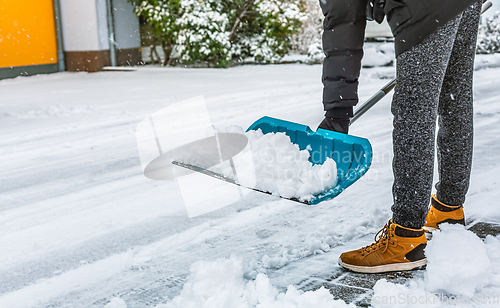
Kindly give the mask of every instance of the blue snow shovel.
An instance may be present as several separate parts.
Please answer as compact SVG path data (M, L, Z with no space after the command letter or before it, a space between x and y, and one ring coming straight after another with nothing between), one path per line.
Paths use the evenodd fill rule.
M314 164L323 164L327 158L331 158L337 163L337 185L332 188L314 196L312 199L304 203L313 205L334 198L359 179L367 172L371 164L372 158L372 148L368 139L326 130L320 128L315 132L311 130L308 126L269 117L263 117L252 124L247 131L261 129L264 134L271 133L284 133L290 138L292 143L297 144L300 150L308 149L310 153L310 161ZM395 78L376 93L356 110L354 116L351 120L351 124L357 120L365 113L390 92L396 85Z
M313 165L323 164L327 158L333 159L337 166L337 182L336 186L315 195L306 201L293 198L284 198L290 200L313 205L334 198L359 179L368 171L372 161L372 148L370 142L364 138L321 129L315 132L305 125L265 116L253 123L247 130L261 130L263 134L274 133L285 133L300 150L309 150L309 160ZM216 136L210 137L190 143L172 151L169 155L173 159L172 164L234 184L265 193L270 193L249 186L240 184L235 178L229 177L211 169L211 167L225 161L229 161L235 175L236 173L232 158L245 148L247 144L247 138L239 134L229 133L217 133ZM392 90L395 85L395 80L393 80L357 109L351 123L357 119ZM163 162L151 163L145 172L153 175L157 171L163 174ZM196 157L195 163L186 162L185 157L187 152Z

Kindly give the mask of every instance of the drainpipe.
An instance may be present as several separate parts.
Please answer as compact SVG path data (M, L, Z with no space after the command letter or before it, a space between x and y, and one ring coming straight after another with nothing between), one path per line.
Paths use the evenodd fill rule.
M116 46L115 37L114 26L113 11L112 0L106 0L107 8L107 15L108 31L110 47L110 52L111 66L117 66L116 51Z
M55 20L56 31L57 41L57 50L58 64L58 68L59 72L65 71L65 63L64 54L63 43L62 26L60 10L60 5L59 0L55 0L53 1Z

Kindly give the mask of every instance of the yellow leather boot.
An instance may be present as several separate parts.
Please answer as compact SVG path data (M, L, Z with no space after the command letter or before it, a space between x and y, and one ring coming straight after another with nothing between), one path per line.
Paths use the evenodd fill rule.
M375 273L410 270L425 265L427 261L424 254L424 250L427 242L424 229L414 229L406 228L397 224L393 223L392 219L375 235L375 243L357 250L346 252L341 255L338 262L343 267L356 272L365 273Z
M439 224L444 223L456 224L460 224L465 225L464 213L462 205L456 206L450 206L445 204L441 202L437 199L436 195L432 195L431 199L431 203L428 214L425 220L424 230L431 232L435 230L439 229Z

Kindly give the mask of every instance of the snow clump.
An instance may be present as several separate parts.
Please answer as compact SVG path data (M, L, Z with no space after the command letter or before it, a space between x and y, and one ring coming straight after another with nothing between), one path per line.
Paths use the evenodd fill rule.
M310 154L307 149L301 151L297 145L292 143L289 137L284 133L275 133L263 134L261 130L247 132L246 135L248 137L253 156L256 176L256 188L260 190L271 192L272 194L287 198L296 198L303 201L310 200L314 195L334 187L337 183L337 167L335 161L328 157L323 165L313 165L309 160Z
M208 169L213 172L235 181L245 187L258 189L284 198L295 198L301 201L309 201L316 195L337 186L337 166L335 161L329 157L322 165L314 165L309 161L311 146L301 151L297 145L292 143L290 138L284 133L271 133L265 134L260 130L244 132L242 128L235 126L225 128L226 133L244 134L248 139L249 148L251 152L251 164L247 163L243 168L238 170L236 177L228 160ZM255 174L253 183L249 184L241 179L244 174L247 178L249 173ZM185 156L182 161L189 164L202 164L196 159Z
M348 305L343 300L335 300L326 288L321 288L315 291L303 292L290 285L285 293L281 293L270 282L269 278L264 273L259 273L254 280L248 280L244 278L247 266L241 258L233 256L229 259L220 259L212 262L198 261L191 266L190 273L180 294L167 303L156 306L156 308L203 308L207 307L232 308L280 308L284 307L297 308L305 308L314 307L331 308L356 307L352 304Z
M124 300L118 297L114 297L109 303L104 306L104 308L127 308L127 305Z
M428 262L426 276L427 289L432 292L436 292L442 290L452 294L459 294L472 297L476 290L479 290L488 284L490 268L491 266L486 246L483 241L472 232L467 230L461 225L454 225L444 224L439 227L443 231L434 232L432 240L428 244L426 251L426 255Z

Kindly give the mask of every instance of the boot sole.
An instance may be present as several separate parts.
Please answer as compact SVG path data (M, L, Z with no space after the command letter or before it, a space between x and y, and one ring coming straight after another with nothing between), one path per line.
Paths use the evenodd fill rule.
M412 270L419 267L426 265L428 259L424 258L424 259L412 262L397 263L377 266L358 266L345 263L339 258L338 264L343 267L355 272L362 273L378 273L398 271L405 271Z

